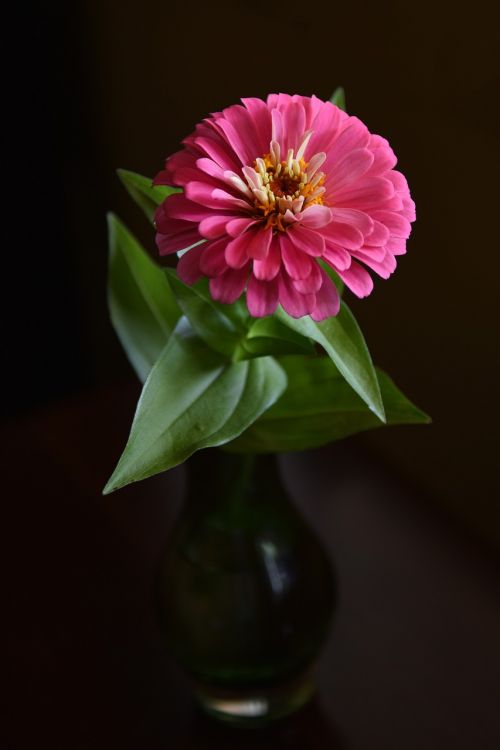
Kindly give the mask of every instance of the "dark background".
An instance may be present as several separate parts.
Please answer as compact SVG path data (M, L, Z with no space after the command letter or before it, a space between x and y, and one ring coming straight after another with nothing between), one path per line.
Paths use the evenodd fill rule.
M430 428L401 428L377 432L363 439L380 455L421 484L441 504L490 544L499 539L497 458L498 452L500 255L497 236L499 209L498 27L488 4L412 3L397 1L367 4L287 1L285 5L244 2L117 2L104 0L61 4L23 3L7 64L14 96L15 132L5 145L15 201L6 218L4 296L4 350L9 353L2 409L10 419L84 389L129 378L131 373L109 324L106 303L106 209L116 210L154 253L152 234L120 185L113 170L122 166L152 176L199 119L246 96L262 96L276 90L328 97L338 84L346 88L348 110L391 141L417 204L417 220L406 255L388 283L378 279L374 293L361 303L348 294L376 362L389 371L401 388L434 418Z
M7 708L12 733L2 747L96 748L100 747L255 748L254 740L222 736L194 713L183 681L169 661L153 621L149 589L173 514L165 494L180 498L183 468L102 499L99 493L125 441L139 388L109 324L106 300L106 210L116 211L154 254L152 232L119 183L114 170L120 166L152 176L199 119L245 97L280 91L328 97L339 84L346 88L348 111L391 142L417 202L417 219L407 252L390 281L378 280L373 294L362 302L347 294L376 362L387 370L406 394L434 417L432 426L381 430L285 461L289 483L335 555L345 599L319 678L327 715L315 711L257 745L263 748L455 748L489 750L498 746L495 690L498 686L495 569L490 554L500 541L498 459L500 249L498 245L499 195L498 27L492 5L480 1L463 7L451 2L311 3L201 2L81 0L63 4L25 1L4 24L6 121L11 131L2 144L6 204L3 212L2 473L4 504L3 620L8 627ZM338 721L346 737L337 743L329 723Z

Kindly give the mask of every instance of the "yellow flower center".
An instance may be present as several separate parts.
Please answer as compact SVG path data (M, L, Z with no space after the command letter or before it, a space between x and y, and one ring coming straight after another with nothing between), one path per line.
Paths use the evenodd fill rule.
M276 141L271 141L269 153L256 159L253 166L244 168L243 173L254 198L256 210L267 219L267 225L281 231L286 231L287 213L296 214L314 204L323 204L325 174L318 169L327 157L323 152L316 154L307 162L302 157L313 131L308 131L303 137L295 155L293 148L288 150L286 159L281 159L280 146Z

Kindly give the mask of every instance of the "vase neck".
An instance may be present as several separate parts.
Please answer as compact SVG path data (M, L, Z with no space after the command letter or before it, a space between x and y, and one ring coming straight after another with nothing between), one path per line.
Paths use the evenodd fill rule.
M223 509L232 508L236 511L240 507L251 505L255 508L265 503L288 502L278 469L276 456L272 454L265 455L239 454L226 452L219 449L209 449L196 454L190 458L188 466L188 487L189 505Z

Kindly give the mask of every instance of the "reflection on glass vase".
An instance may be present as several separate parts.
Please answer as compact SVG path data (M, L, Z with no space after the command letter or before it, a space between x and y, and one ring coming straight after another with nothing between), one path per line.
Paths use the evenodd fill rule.
M239 455L212 449L197 453L188 462L189 487L184 508L168 541L158 577L156 591L162 629L170 650L191 677L195 694L204 710L220 719L244 725L262 724L295 711L308 701L314 690L312 667L328 632L335 599L335 584L330 562L320 542L289 499L280 477L275 457Z

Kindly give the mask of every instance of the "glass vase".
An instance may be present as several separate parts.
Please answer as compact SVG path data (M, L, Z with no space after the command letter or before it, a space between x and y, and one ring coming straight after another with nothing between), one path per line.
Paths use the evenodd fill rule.
M314 692L313 666L328 632L335 601L335 583L331 564L320 542L289 498L281 479L275 456L243 456L213 449L196 454L188 461L188 493L183 509L167 544L157 580L157 599L161 626L170 650L190 676L196 697L205 711L220 719L244 725L264 724L293 712L306 703Z

